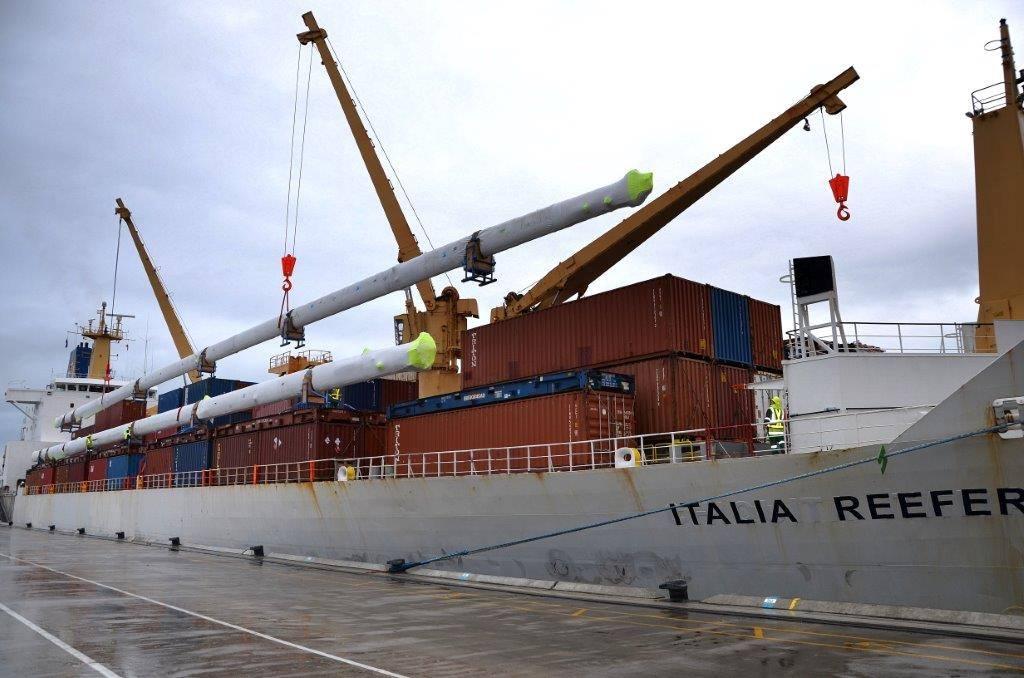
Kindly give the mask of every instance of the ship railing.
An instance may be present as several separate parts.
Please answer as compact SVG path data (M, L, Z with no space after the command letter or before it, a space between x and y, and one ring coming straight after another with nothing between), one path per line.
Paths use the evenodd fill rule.
M348 458L334 458L132 476L61 483L26 488L26 494L46 494L191 487L270 484L327 481L359 481L394 478L418 478L584 471L621 467L687 463L773 454L810 452L889 443L929 411L932 405L824 414L786 420L784 443L768 439L764 421L715 428L682 430L666 433L617 436L584 441L427 452L404 452Z
M995 352L995 338L993 323L926 323L845 321L841 323L845 342L833 348L831 340L821 340L827 348L823 348L801 336L798 330L787 331L790 357L807 357L832 353L886 353L909 354L967 354Z
M826 451L864 446L889 444L934 408L934 404L915 406L871 409L828 413L792 418L785 421L786 453L804 453Z
M971 93L972 116L980 115L1006 106L1006 91L1004 81L1000 81L980 88Z

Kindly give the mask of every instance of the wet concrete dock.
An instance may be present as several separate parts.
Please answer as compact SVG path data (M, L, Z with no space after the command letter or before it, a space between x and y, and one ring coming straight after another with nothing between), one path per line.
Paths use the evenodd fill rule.
M405 676L558 675L982 675L1024 672L1024 648L1014 644L904 632L668 610L550 598L396 579L380 574L316 569L2 526L0 530L0 676L40 676L290 675L401 675Z

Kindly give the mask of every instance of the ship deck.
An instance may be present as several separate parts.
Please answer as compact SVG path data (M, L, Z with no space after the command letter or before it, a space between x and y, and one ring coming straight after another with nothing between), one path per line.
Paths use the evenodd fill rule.
M1011 643L912 632L801 622L791 619L755 619L718 614L536 596L401 579L378 573L338 571L55 533L0 527L0 672L4 675L237 675L251 672L272 675L402 675L406 676L517 675L763 675L768 674L943 675L1024 671L1024 650Z

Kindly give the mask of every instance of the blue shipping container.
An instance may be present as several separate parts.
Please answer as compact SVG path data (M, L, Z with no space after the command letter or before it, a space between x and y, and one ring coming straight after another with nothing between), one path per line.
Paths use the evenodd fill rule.
M360 411L380 411L382 389L379 378L368 381L350 385L343 388L342 402L350 408Z
M635 392L635 380L633 376L591 370L554 373L532 378L466 390L393 405L388 408L388 417L393 419L440 411L468 408L503 401L529 398L586 389L631 394Z
M128 454L108 458L107 475L108 487L112 489L120 489L125 487L123 479L133 477L138 475L140 466L144 456L143 454ZM129 482L129 487L132 487Z
M207 396L214 397L228 393L247 386L252 385L252 382L246 382L230 379L225 379L214 377L208 377L185 387L186 393L185 404L192 404L197 402Z
M715 358L720 361L747 367L751 366L753 362L748 304L745 296L710 286L711 311Z
M176 409L182 406L183 402L183 388L178 388L168 392L158 395L158 413Z
M177 474L185 473L189 475L176 477L177 486L195 486L201 484L201 475L197 473L188 473L201 471L209 468L211 445L210 440L203 440L174 446L173 472Z

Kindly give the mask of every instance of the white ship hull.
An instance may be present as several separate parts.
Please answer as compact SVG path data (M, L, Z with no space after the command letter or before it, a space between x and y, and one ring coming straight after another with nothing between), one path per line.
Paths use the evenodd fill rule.
M872 463L716 502L535 542L433 566L468 572L653 588L670 579L688 579L691 599L726 593L998 612L1021 612L1024 604L1024 442L989 434L894 457L884 473ZM838 451L589 471L104 492L23 496L15 504L15 521L109 535L123 530L129 538L161 541L175 536L187 543L242 549L260 543L268 552L380 563L399 557L410 561L707 497L876 455L877 446ZM1000 358L907 431L894 447L991 426L991 400L1024 393L1024 357L1019 347Z

